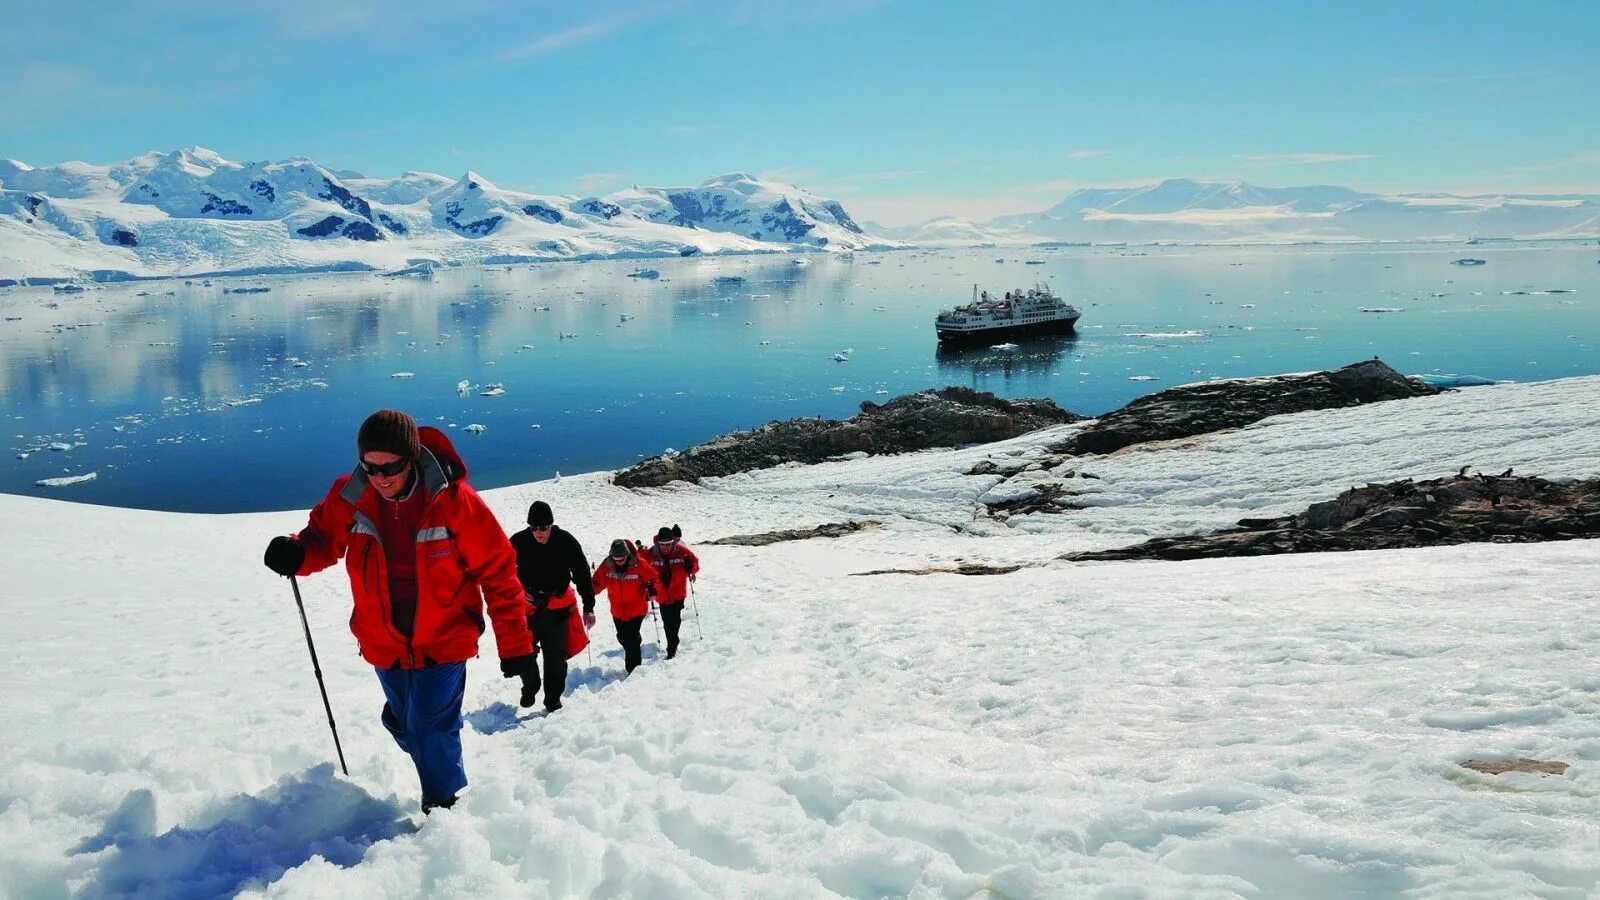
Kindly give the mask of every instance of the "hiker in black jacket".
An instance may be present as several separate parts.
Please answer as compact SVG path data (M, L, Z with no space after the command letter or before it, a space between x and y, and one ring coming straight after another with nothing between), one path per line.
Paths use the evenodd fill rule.
M576 653L586 630L594 624L595 597L591 581L589 564L576 537L555 525L550 505L538 500L530 506L527 520L530 527L512 534L510 540L516 554L518 576L526 593L528 624L543 655L545 709L551 713L560 708L566 682L569 645ZM532 707L542 684L538 669L530 667L524 674L520 706ZM582 628L574 619L577 596L583 597Z

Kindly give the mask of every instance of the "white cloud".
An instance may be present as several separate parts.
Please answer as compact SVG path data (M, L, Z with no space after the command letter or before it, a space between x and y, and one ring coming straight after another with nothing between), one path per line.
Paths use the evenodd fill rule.
M1569 158L1566 162L1574 164L1600 164L1600 150L1579 153Z
M1069 159L1080 161L1109 155L1109 151L1103 150L1082 149L1073 151L1066 154Z
M541 56L604 37L650 17L654 10L644 10L629 16L617 15L583 23L561 30L542 35L503 53L501 59L511 61L517 61Z
M596 172L577 176L571 181L579 193L588 194L629 181L629 173L613 172Z
M1259 154L1241 156L1245 161L1255 165L1299 165L1335 163L1374 158L1374 154L1322 153Z

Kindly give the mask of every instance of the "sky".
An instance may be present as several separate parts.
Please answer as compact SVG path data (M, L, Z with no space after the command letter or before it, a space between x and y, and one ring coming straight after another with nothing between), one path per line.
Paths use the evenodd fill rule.
M1383 2L1296 4L1197 2L1106 3L912 0L651 0L591 3L487 0L143 0L139 3L0 0L0 29L12 36L0 63L0 155L40 166L74 159L106 164L151 151L203 145L237 161L307 156L325 165L383 177L417 169L456 176L470 168L501 187L550 193L601 194L633 184L677 187L736 170L789 182L840 200L859 219L900 226L947 214L976 220L1047 208L1078 187L1141 184L1172 177L1246 181L1264 185L1339 184L1372 191L1600 192L1599 3Z

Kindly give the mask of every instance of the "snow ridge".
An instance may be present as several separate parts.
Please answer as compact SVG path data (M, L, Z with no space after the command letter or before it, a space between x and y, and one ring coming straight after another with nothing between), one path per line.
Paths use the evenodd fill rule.
M605 198L542 195L502 189L471 170L457 179L412 171L390 180L334 171L304 157L274 162L235 162L201 146L163 153L155 151L108 167L75 162L37 168L14 160L0 161L0 278L155 276L238 270L326 268L333 265L395 269L421 257L448 264L570 259L603 256L653 256L889 248L896 243L866 235L839 203L802 190L741 175L716 178L694 188L634 188Z

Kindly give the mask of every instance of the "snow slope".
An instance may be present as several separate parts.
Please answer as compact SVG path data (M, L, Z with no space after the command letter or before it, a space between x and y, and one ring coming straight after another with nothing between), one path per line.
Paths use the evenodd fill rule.
M239 163L201 147L149 154L108 167L75 162L37 168L12 160L0 160L0 278L83 277L95 272L148 276L263 269L398 268L419 257L446 263L492 263L605 256L636 256L887 247L895 244L865 235L839 204L795 188L736 175L713 179L695 189L634 189L610 198L547 196L501 189L470 170L457 180L415 171L389 180L333 171L307 159ZM684 212L703 202L703 214L691 220L681 213L660 217L655 206L674 203Z
M1593 541L1170 563L1064 563L1055 555L1298 509L1360 481L1451 474L1462 464L1562 477L1600 474L1600 377L1482 388L1389 404L1278 417L1238 431L1079 461L1083 511L993 523L975 513L995 477L961 475L983 457L1034 456L1076 424L985 447L789 467L638 494L612 487L601 473L486 493L508 529L541 497L590 550L677 521L705 561L683 654L626 677L605 626L591 657L577 660L566 708L551 719L522 716L490 659L470 664L465 740L470 786L455 809L420 819L411 767L377 723L382 695L345 629L349 588L336 570L301 583L352 777L331 774L332 749L289 588L259 565L265 538L300 526L304 511L230 516L172 515L0 497L9 603L0 712L0 895L349 897L498 896L729 897L1389 896L1586 897L1596 889L1594 798L1600 790L1600 630L1589 615L1600 596L1600 546ZM884 523L846 538L752 548L703 546L712 537L858 518ZM1455 765L1464 759L1520 756L1571 762L1565 777L1479 775ZM958 560L1026 565L1008 576L852 575L867 570L951 565Z

